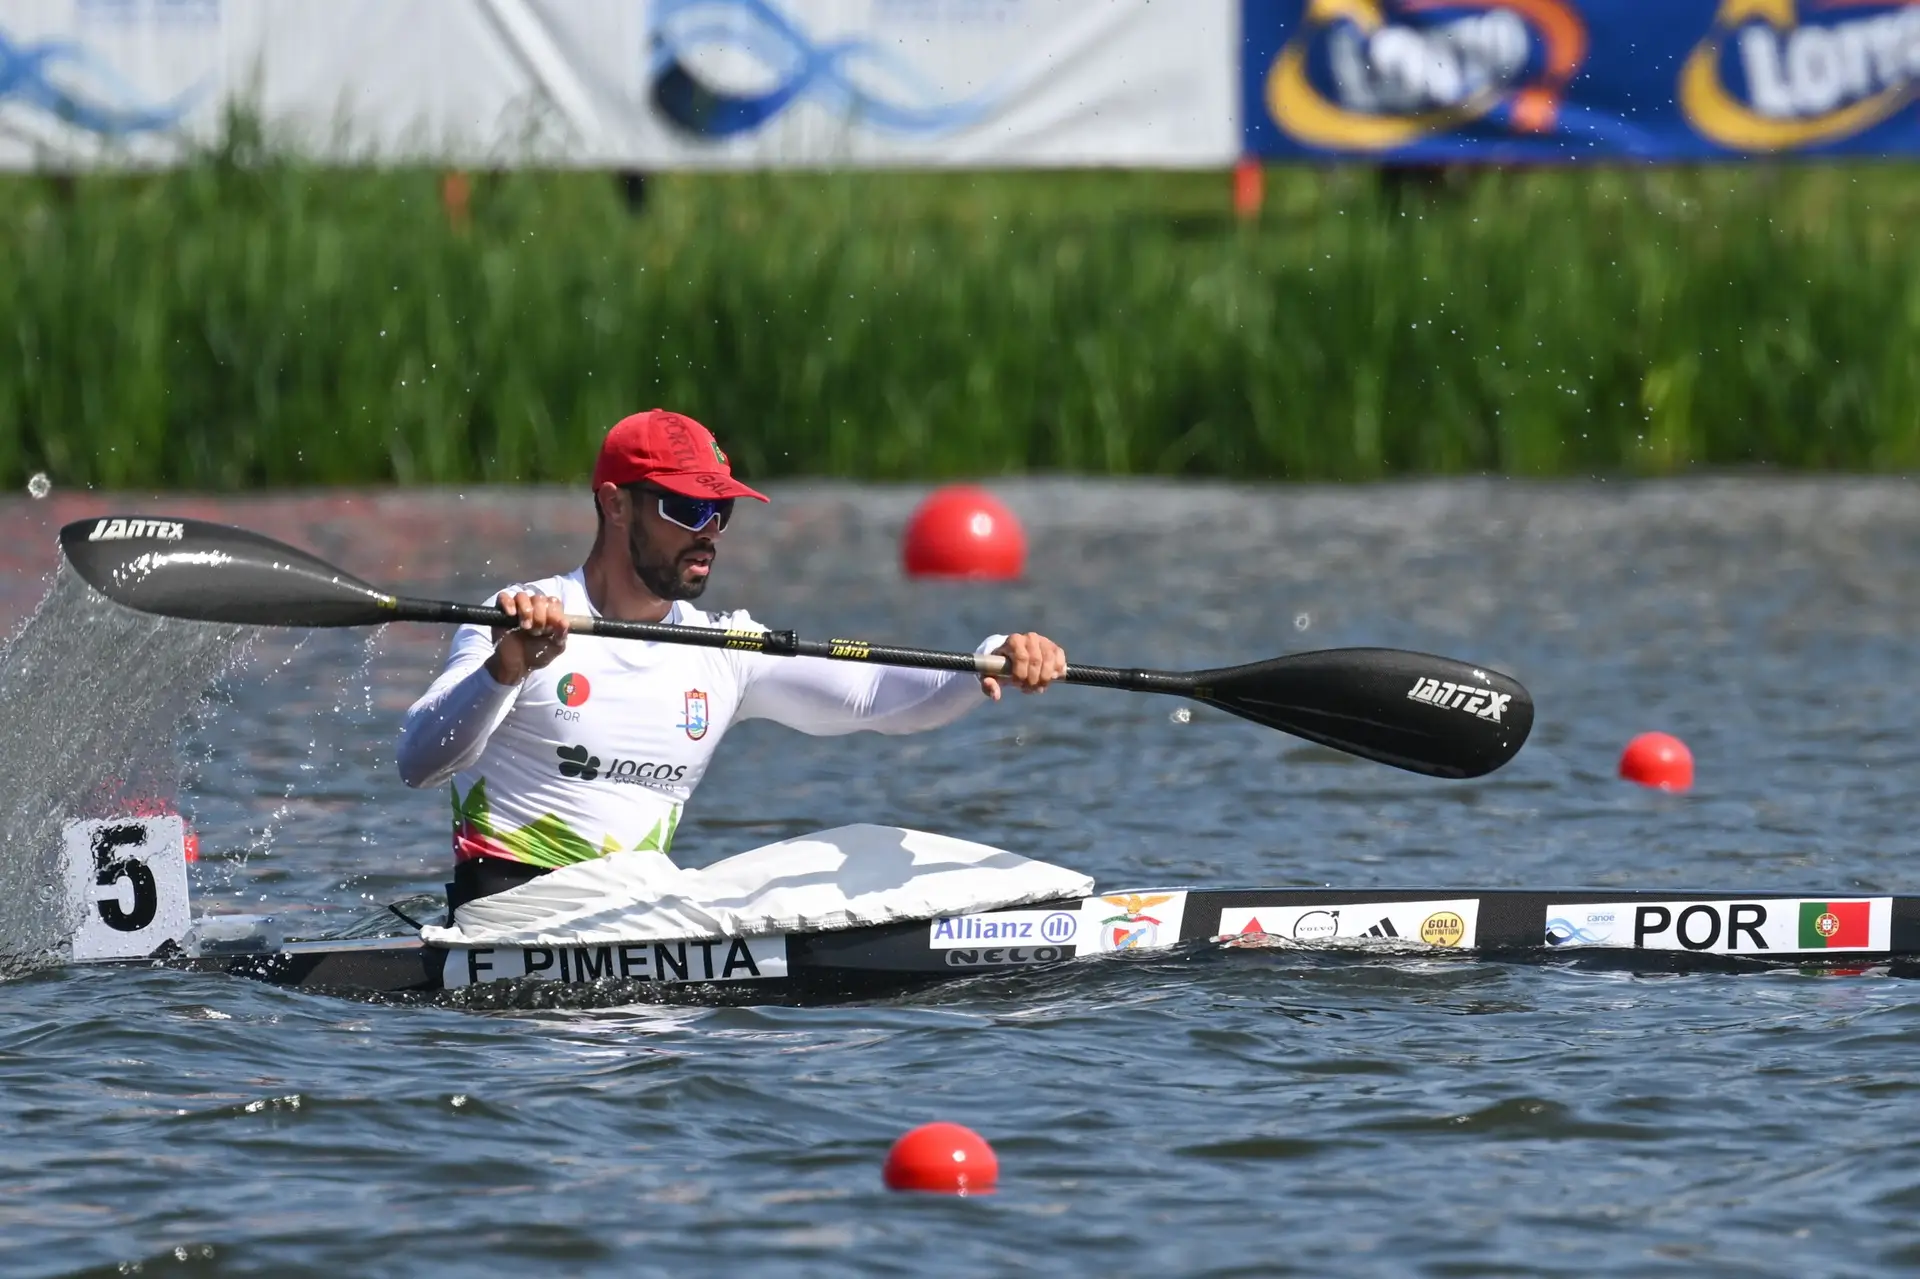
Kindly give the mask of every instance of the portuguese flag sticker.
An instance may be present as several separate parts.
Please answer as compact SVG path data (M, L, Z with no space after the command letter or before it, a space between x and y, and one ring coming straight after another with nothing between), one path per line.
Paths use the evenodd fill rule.
M1866 947L1870 945L1870 901L1848 901L1844 902L1801 902L1799 919L1799 946L1804 949Z

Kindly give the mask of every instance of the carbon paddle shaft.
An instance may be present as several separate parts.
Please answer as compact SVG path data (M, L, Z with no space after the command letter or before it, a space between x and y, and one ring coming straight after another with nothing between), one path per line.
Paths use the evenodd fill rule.
M1447 658L1402 650L1356 648L1294 654L1248 665L1193 672L1069 665L1063 678L1068 683L1187 697L1247 720L1347 753L1426 775L1457 779L1481 776L1502 766L1518 751L1530 732L1534 711L1525 689L1509 677ZM794 631L724 630L568 615L573 633L788 656L798 656L1000 676L1007 665L1003 657L874 644L854 639L803 640ZM417 600L395 600L394 619L498 626L510 620L499 608Z
M854 639L805 640L790 630L721 630L664 623L624 621L569 614L567 620L571 633L752 652L776 656L802 656L894 666L997 675L1005 670L1005 657L875 644ZM1188 693L1196 686L1193 675L1159 671L1068 665L1065 682L1137 691ZM394 600L391 620L504 627L514 621L497 606L471 605L403 597Z

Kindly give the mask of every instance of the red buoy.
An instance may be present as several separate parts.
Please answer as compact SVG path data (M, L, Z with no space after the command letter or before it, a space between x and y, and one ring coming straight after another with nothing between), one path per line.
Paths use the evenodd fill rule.
M1681 792L1689 789L1693 783L1694 763L1689 749L1682 741L1666 733L1651 732L1638 735L1629 742L1621 756L1619 771L1621 777L1645 786L1671 792Z
M942 487L929 495L913 513L903 537L903 560L909 576L1005 580L1017 579L1023 571L1027 548L1024 533L1012 513L988 492L968 484Z
M997 1181L998 1159L986 1141L968 1127L948 1122L932 1122L903 1133L890 1150L883 1171L883 1181L891 1190L959 1194L991 1193Z

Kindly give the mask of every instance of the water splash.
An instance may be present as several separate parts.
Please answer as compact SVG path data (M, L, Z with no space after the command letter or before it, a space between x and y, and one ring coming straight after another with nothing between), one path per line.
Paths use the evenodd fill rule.
M177 741L185 720L212 681L233 664L253 632L251 628L167 620L125 609L97 594L62 562L47 596L22 628L0 650L0 707L11 730L0 738L0 978L55 963L71 928L60 884L58 856L62 828L67 821L173 807L183 770Z

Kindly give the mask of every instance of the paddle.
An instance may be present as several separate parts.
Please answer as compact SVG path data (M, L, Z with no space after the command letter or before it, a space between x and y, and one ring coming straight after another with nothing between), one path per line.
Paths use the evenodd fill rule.
M1390 649L1352 648L1288 655L1253 664L1185 673L1070 665L1064 679L1070 683L1179 696L1341 751L1413 772L1447 778L1479 777L1505 764L1524 744L1533 720L1533 705L1523 686L1507 676L1446 658ZM196 520L108 517L70 523L61 530L62 550L81 577L106 597L135 610L190 620L287 627L355 627L401 621L498 626L507 619L497 607L395 597L309 554L246 530ZM1006 664L1002 657L877 645L855 640L802 641L791 631L735 631L569 616L572 633L765 653L1000 675Z

